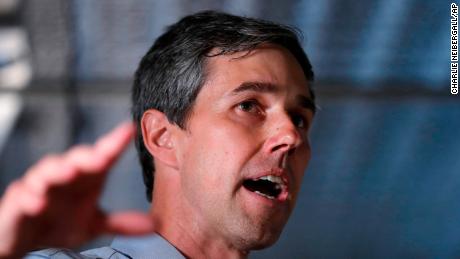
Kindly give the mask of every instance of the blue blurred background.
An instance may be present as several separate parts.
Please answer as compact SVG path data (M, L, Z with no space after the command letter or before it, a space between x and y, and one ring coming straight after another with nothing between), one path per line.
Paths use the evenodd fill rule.
M141 57L164 28L184 15L206 9L214 9L286 23L300 28L304 34L304 46L313 64L317 79L315 84L320 107L311 136L313 148L313 159L307 171L298 205L279 242L273 248L251 254L251 258L460 258L460 139L460 97L450 95L450 1L420 0L325 0L321 1L305 0L211 0L191 1L181 0L135 1L113 0L23 0L1 0L0 5L0 192L4 190L8 183L19 176L44 154L62 152L75 143L90 142L120 122L129 118L129 93L133 73ZM130 208L145 209L150 205L145 201L140 169L133 146L114 169L101 200L102 206L111 211ZM88 244L82 249L107 244L111 237L105 237Z

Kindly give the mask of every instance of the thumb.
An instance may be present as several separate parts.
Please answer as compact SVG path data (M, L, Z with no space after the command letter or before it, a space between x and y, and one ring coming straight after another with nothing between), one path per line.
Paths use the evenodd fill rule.
M104 220L102 224L103 226L103 232L109 234L132 235L140 235L149 234L154 232L154 225L152 217L149 214L135 211L125 211L106 215Z

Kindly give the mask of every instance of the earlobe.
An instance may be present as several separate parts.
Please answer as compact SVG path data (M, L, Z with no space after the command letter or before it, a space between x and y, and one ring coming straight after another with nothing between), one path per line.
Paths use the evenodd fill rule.
M163 163L171 167L177 168L177 161L176 154L173 142L173 136L171 130L172 125L169 122L164 113L154 109L150 109L145 111L142 117L141 121L142 133L144 144L147 149L152 156L158 161Z

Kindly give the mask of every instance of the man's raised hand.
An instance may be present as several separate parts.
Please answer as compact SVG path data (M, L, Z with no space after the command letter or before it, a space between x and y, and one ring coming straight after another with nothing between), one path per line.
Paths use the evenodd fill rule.
M8 187L0 201L0 258L19 257L29 250L41 247L74 247L102 234L124 234L128 235L145 234L153 231L152 219L146 214L138 212L124 212L113 214L106 214L98 207L98 199L101 192L109 169L128 145L134 134L134 126L130 123L124 123L106 135L102 137L93 145L79 145L60 155L49 155L30 168L23 177L15 181Z

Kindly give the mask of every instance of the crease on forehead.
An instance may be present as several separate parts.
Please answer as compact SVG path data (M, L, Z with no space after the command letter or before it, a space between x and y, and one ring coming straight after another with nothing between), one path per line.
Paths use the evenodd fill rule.
M210 74L213 66L210 66L209 62L216 59L214 58L225 57L229 60L227 61L237 61L244 58L250 57L258 53L262 50L267 49L275 49L287 54L292 55L292 54L289 50L282 46L274 43L262 43L252 48L250 47L246 50L231 52L226 53L222 53L222 48L216 47L212 48L209 52L205 54L205 57L203 61L203 69L206 76ZM293 56L292 56L296 62L298 60Z
M310 82L306 78L303 70L297 60L289 50L282 46L269 43L271 44L262 44L253 49L233 53L219 54L221 50L217 48L212 49L204 60L203 64L204 68L203 70L204 76L203 85L200 92L208 85L212 85L222 74L212 73L217 71L213 68L220 66L215 62L230 62L239 60L250 57L255 54L260 53L260 51L269 49L279 51L285 55L289 56L299 65L302 77L305 79L305 84L302 88L302 92L296 96L296 101L303 107L312 110L315 114L316 110L316 105L310 93ZM248 80L248 82L243 82L239 85L235 85L233 89L228 91L223 95L227 95L233 93L241 92L245 90L252 90L258 92L271 92L275 93L280 91L279 86L269 81L256 79L254 80Z

